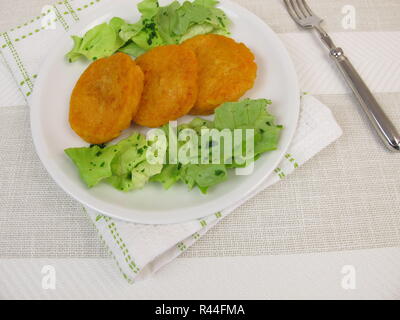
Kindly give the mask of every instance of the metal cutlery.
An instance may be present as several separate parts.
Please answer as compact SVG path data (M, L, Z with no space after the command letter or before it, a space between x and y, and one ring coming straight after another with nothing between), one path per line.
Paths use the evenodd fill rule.
M315 29L330 52L330 55L343 75L347 83L354 93L363 109L367 115L382 140L389 149L393 151L400 151L400 135L381 107L372 93L347 57L346 57L342 48L336 46L325 30L321 27L322 19L315 15L307 4L305 0L284 0L287 10L296 23L302 27L308 29Z

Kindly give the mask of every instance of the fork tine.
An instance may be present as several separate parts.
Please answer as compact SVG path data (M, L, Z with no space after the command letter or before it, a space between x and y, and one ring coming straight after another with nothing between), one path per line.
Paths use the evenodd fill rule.
M289 13L292 18L296 21L300 20L299 19L298 15L295 12L291 2L289 1L291 0L284 0L284 2Z
M302 14L305 19L307 17L311 15L309 13L308 10L304 7L305 3L305 0L296 0L296 3L299 10Z
M304 8L307 12L309 15L314 16L315 16L315 15L311 9L308 5L305 0L300 0L302 3Z
M303 18L296 4L295 5L295 0L290 0L291 6L293 9L293 10L297 16L299 18L297 19L301 19Z

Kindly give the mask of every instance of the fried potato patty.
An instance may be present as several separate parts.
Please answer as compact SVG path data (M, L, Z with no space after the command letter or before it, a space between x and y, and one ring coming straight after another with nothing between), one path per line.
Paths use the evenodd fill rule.
M120 135L122 131L126 129L131 125L132 117L136 114L143 89L144 81L144 75L140 68L130 56L123 53L118 53L108 58L103 58L96 61L89 66L81 76L73 90L70 102L70 106L69 121L72 128L81 138L90 143L97 144L108 142Z
M167 45L158 47L144 54L138 58L136 62L140 66L144 73L144 88L142 97L137 114L133 118L134 122L140 125L153 128L161 126L173 120L175 120L187 114L192 108L197 98L198 86L197 87L198 69L198 65L196 57L193 51L187 48L176 45Z
M192 49L197 55L199 66L199 77L198 81L199 87L198 97L194 107L191 111L191 114L198 115L205 115L212 114L216 107L225 102L235 102L254 86L257 72L257 67L254 54L244 44L236 42L232 39L224 36L212 34L197 36L186 41L181 46Z

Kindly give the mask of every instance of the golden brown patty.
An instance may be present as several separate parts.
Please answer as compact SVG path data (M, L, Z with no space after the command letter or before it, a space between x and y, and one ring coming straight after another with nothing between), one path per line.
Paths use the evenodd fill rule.
M139 110L134 117L134 122L140 125L154 128L164 125L170 121L175 120L187 114L192 108L197 98L197 90L198 66L196 57L193 51L187 48L176 45L168 45L155 48L141 56L137 59L137 63L143 71L145 77L143 94L139 106Z
M81 138L90 143L95 144L105 143L119 136L121 132L129 127L132 121L132 117L136 114L143 89L144 79L143 73L130 56L122 53L118 53L108 58L100 59L91 64L81 76L73 90L70 102L70 110L69 119L71 127Z
M224 36L212 34L197 36L186 41L181 45L193 50L198 58L199 68L199 88L198 97L194 107L191 111L191 114L198 115L205 115L213 113L215 108L225 102L233 102L238 100L250 89L254 86L257 72L257 67L253 53L244 44L236 42L232 39Z

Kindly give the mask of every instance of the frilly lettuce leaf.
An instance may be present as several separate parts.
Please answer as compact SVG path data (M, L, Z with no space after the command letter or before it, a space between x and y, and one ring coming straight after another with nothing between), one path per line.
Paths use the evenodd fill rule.
M82 148L74 148L66 149L65 152L71 159L77 167L81 177L88 187L92 188L102 181L108 182L117 189L125 192L142 188L148 181L153 176L160 173L162 169L162 165L156 164L154 165L147 162L146 157L146 151L148 144L145 137L140 134L136 133L127 139L121 141L117 144L102 148L98 146L94 146Z
M137 6L140 13L141 13L143 18L152 18L158 11L160 6L158 0L147 0L140 2Z
M193 189L194 187L198 187L202 193L207 193L209 188L210 188L227 180L228 176L227 169L224 164L190 164L183 167L180 173L180 177L183 182L188 185L189 189Z
M193 3L194 4L206 7L212 8L216 6L219 2L220 1L214 0L194 0Z
M180 41L183 42L198 35L201 35L211 33L214 31L214 33L216 33L213 26L212 25L208 23L203 23L205 24L201 24L195 25L187 29L186 33L182 35Z
M247 99L240 102L232 103L226 103L216 109L215 116L215 127L220 130L227 129L254 129L254 147L255 157L265 152L274 150L277 148L282 127L283 126L275 125L275 117L267 112L267 106L271 104L270 100L263 99L253 100Z
M160 34L166 44L178 44L188 39L197 35L209 33L218 33L228 35L230 22L225 13L221 10L214 7L219 3L216 1L197 1L193 2L185 1L181 6L179 2L175 1L168 6L160 8L154 18Z
M118 51L129 55L134 57L138 57L145 53L146 51L146 50L131 41L124 46Z
M208 189L226 180L228 176L227 169L245 167L251 161L257 160L263 153L276 149L278 145L282 126L275 125L275 118L267 111L267 107L271 104L270 100L263 99L253 100L247 99L240 102L226 103L217 108L214 121L209 121L199 118L195 119L189 123L178 126L178 134L181 130L188 129L194 129L200 137L201 129L216 129L220 131L226 129L230 130L241 129L254 129L254 158L248 160L244 163L235 163L232 158L231 163L227 163L224 158L224 146L222 141L210 141L208 148L211 155L214 144L220 144L221 156L221 164L186 164L166 165L161 173L153 177L151 181L158 182L162 184L165 189L168 189L181 180L191 189L197 186L203 193L207 193ZM244 150L239 150L241 155L245 151L247 141L244 133L241 146ZM168 133L168 128L166 125L163 130ZM232 154L235 154L235 150L232 150Z
M93 187L105 179L112 175L111 163L115 156L116 152L118 152L119 147L101 149L99 146L93 146L88 148L70 148L65 150L65 152L78 168L80 175L82 179L86 184L89 188Z
M178 44L188 39L201 34L213 33L225 35L229 35L230 20L222 10L216 7L219 1L211 0L196 0L192 2L186 1L182 3L175 1L165 7L160 7L158 0L144 0L138 4L138 9L142 16L138 22L132 24L118 17L113 18L108 24L104 23L94 27L90 30L82 37L72 36L74 45L72 50L66 55L70 62L76 61L82 57L92 60L108 57L118 51L126 53L136 57L157 46L169 44Z
M151 144L143 135L137 133L115 145L102 148L98 146L94 146L87 148L72 148L65 151L79 169L80 175L88 187L92 187L103 181L107 182L117 189L125 192L142 188L149 181L161 183L165 189L171 188L174 184L181 182L185 183L189 189L198 188L205 194L210 188L225 181L228 177L228 169L245 167L250 162L240 163L223 161L219 164L201 164L202 150L211 155L214 146L220 145L222 153L220 159L224 160L222 141L217 141L212 137L203 144L195 144L196 149L199 148L199 153L194 155L192 159L198 158L197 164L189 162L185 163L169 164L168 153L167 151L167 164L151 164L147 162L146 153ZM179 125L177 129L178 134L186 129L194 129L193 134L201 141L200 135L204 129L215 129L220 132L224 130L231 130L233 135L234 129L254 129L254 155L248 161L256 161L263 153L276 149L278 145L282 126L276 125L274 116L266 110L271 101L263 99L253 100L247 99L240 102L226 103L217 108L214 121L197 118L188 123ZM187 142L179 140L178 151L187 146ZM168 140L171 129L166 125L162 129L166 134ZM246 137L242 136L243 142L237 146L245 147L247 142ZM232 147L232 154L235 154L236 140Z
M68 62L74 62L80 58L85 57L90 60L96 60L100 58L111 56L114 53L126 43L126 41L122 40L119 35L120 29L124 22L119 18L113 18L109 24L105 23L99 25L91 29L81 38L77 36L72 36L74 43L74 47L67 55Z

